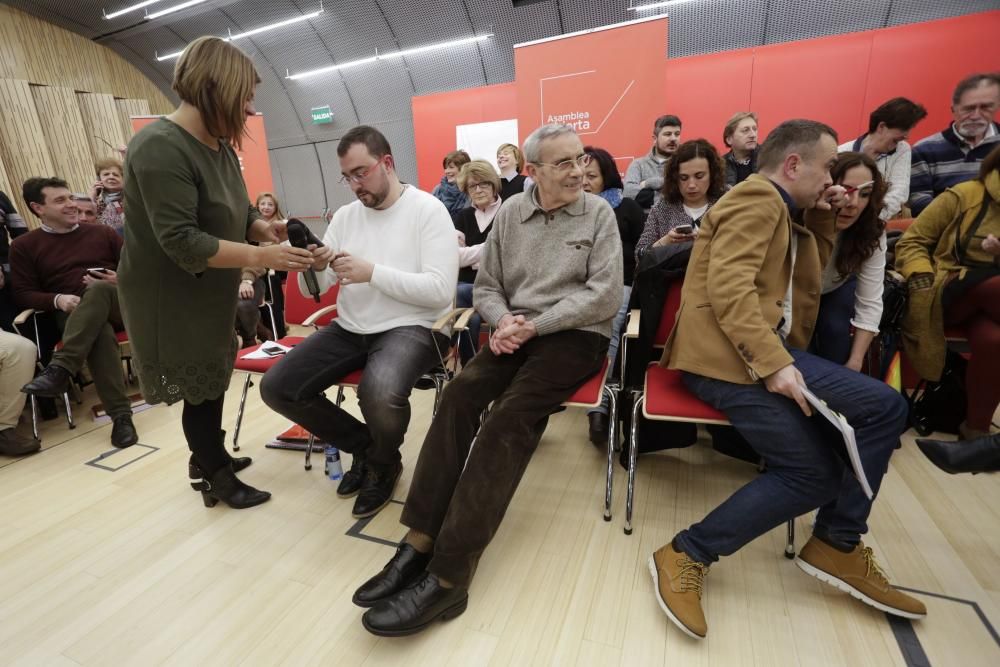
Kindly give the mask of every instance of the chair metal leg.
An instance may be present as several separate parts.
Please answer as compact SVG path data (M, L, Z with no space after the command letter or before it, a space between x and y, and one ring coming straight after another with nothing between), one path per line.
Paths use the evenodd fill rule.
M73 419L72 409L68 392L64 392L63 395L66 412L66 417L69 430L70 429L75 429L76 425Z
M313 446L315 441L315 436L311 432L308 440L305 455L305 462L304 466L306 471L311 470L312 466L311 461L311 457Z
M785 557L792 560L795 556L795 520L794 518L787 521L787 541L784 553Z
M251 374L247 373L242 392L241 399L239 404L233 438L233 451L239 451L240 448L238 442L240 432L244 413L245 404L250 386L251 386Z
M339 385L336 400L336 405L339 407L342 403L344 399L344 388Z
M609 400L609 431L607 447L607 461L604 518L605 521L610 521L612 517L611 507L612 503L612 495L614 460L614 454L618 440L617 411L617 389L606 384L603 391Z
M444 378L439 374L436 373L432 375L435 386L435 391L432 412L432 417L436 416L440 404L441 396L444 386Z
M634 394L630 435L628 442L629 452L629 459L626 504L626 518L624 530L626 535L632 535L632 520L638 441L637 425L644 401L644 395L636 390Z
M41 441L41 440L38 428L38 410L36 397L34 395L30 395L32 426L33 435L36 440Z

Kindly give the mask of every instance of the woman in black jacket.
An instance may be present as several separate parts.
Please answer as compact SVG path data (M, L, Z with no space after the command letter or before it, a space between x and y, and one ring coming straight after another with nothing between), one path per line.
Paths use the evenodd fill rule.
M591 159L584 169L584 190L604 198L614 210L617 221L623 249L624 285L622 305L613 322L611 340L608 351L609 368L614 366L620 340L620 334L627 312L632 282L636 264L636 245L643 231L646 216L640 205L632 199L623 197L623 181L612 156L604 149L588 146L583 149ZM601 405L588 413L590 439L596 446L605 446L608 436L608 403L606 397Z

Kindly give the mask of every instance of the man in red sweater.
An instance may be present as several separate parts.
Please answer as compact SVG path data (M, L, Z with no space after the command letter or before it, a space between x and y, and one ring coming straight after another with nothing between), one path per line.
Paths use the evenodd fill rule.
M58 396L67 390L69 380L87 362L99 396L113 423L111 443L120 449L134 444L139 440L132 421L132 413L122 374L121 359L114 328L121 328L116 272L123 238L105 225L78 225L78 209L65 182L57 178L31 178L23 184L23 198L33 213L41 219L41 227L15 239L10 251L11 281L14 301L18 306L52 313L62 333L62 348L54 353L51 362L39 376L22 388L25 393L40 396Z

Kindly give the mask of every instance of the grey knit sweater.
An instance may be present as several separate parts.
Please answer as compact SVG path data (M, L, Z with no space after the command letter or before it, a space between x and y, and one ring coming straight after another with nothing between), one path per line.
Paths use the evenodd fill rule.
M522 314L534 323L539 336L566 330L594 331L610 338L612 320L621 305L623 288L621 243L614 212L607 202L598 196L582 192L575 202L547 214L538 206L536 185L532 184L523 193L514 195L505 202L494 219L492 231L488 237L474 287L474 307L490 325L495 326L505 314Z

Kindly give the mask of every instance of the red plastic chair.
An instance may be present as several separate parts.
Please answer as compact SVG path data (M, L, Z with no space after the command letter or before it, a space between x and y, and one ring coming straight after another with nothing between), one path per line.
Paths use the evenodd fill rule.
M640 414L648 420L723 425L730 424L724 414L702 401L685 387L682 381L682 371L661 367L656 361L647 366L642 392L636 392L633 406L631 427L628 440L629 454L628 479L626 502L626 518L624 530L626 535L632 535L632 519L638 447L638 419ZM655 340L657 346L664 345L675 322L681 300L682 280L672 282L666 295ZM784 555L789 558L794 558L794 519L787 522L788 539ZM628 333L638 332L639 311L633 311Z

